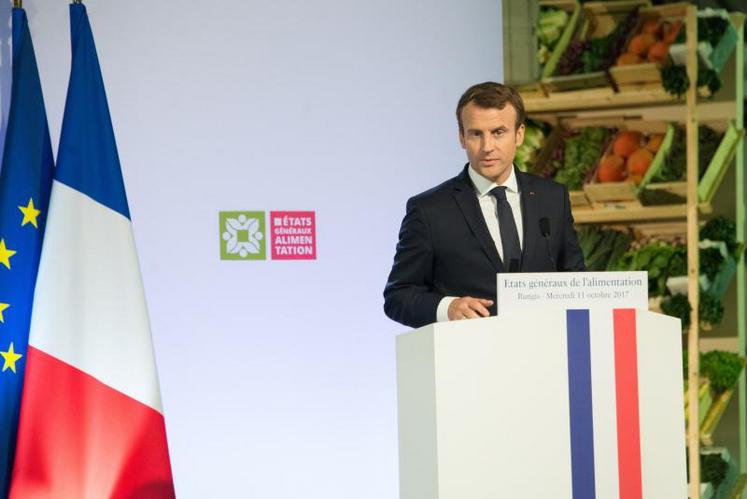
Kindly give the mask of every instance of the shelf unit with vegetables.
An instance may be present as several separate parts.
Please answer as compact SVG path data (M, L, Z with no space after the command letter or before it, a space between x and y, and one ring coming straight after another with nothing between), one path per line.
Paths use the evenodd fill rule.
M599 202L573 206L574 217L581 231L591 224L602 224L618 229L639 231L646 227L657 227L654 231L662 232L661 227L674 227L686 247L687 261L682 263L686 279L690 318L687 336L688 352L699 351L700 335L699 300L701 273L699 255L702 250L699 238L701 216L711 216L724 211L718 206L725 190L734 189L732 213L736 215L736 242L743 246L745 239L745 188L743 133L743 108L744 14L731 14L730 21L736 36L731 55L723 68L723 87L708 99L691 84L684 96L674 96L655 83L634 85L635 73L629 68L612 72L612 82L634 82L623 90L621 85L611 94L608 87L583 90L584 97L580 100L578 91L563 92L555 90L528 95L524 104L531 120L557 127L575 120L603 123L607 120L670 122L684 127L686 176L683 183L677 187L685 202L652 206L626 202ZM689 426L687 438L689 455L688 460L691 479L690 497L700 497L700 446L712 444L713 431L730 399L736 393L739 405L739 475L733 489L747 482L747 401L744 368L739 377L739 386L714 395L714 403L700 410L703 397L698 354L688 357L687 376L688 395L686 401L688 420L702 423ZM666 7L665 18L670 19L680 16L684 25L686 51L684 65L689 81L698 81L698 59L697 29L699 24L695 7L685 3ZM728 307L735 314L739 357L744 358L747 333L747 289L744 257L736 258L736 303ZM706 169L699 171L698 137L700 123L713 125L715 131L723 136ZM532 169L553 158L545 149L558 139L551 133L544 139L545 147L534 156ZM614 268L610 253L621 252L612 248L604 256L595 255L594 264L603 270ZM611 245L616 244L625 237L607 234ZM735 182L723 182L724 176L735 174ZM644 7L649 16L661 12ZM650 188L661 188L662 184L651 183Z

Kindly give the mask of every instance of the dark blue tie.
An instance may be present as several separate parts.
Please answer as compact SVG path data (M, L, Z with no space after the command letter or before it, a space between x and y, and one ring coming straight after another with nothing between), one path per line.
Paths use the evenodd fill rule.
M503 260L505 269L509 271L518 271L521 258L521 249L517 230L513 214L511 207L506 198L506 186L500 186L491 190L490 194L494 196L497 202L497 214L503 251Z

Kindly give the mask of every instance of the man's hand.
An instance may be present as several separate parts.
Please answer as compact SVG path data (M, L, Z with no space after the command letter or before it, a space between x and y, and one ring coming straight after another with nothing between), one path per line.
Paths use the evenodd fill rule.
M468 296L454 299L450 304L448 308L448 320L457 320L482 317L487 317L490 315L487 308L493 304L492 300L479 298L475 298Z

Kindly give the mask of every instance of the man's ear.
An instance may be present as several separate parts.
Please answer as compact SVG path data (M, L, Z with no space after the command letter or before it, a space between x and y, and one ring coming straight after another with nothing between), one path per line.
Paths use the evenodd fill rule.
M516 133L516 145L518 146L522 145L524 141L525 129L525 125L521 124L517 130Z

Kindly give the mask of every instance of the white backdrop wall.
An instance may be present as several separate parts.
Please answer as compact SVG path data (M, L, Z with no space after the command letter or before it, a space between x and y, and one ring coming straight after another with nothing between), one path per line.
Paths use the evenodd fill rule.
M86 1L96 39L124 172L152 322L177 495L186 498L397 498L397 446L394 335L404 329L383 316L381 294L391 262L406 198L457 173L464 161L453 113L459 95L470 83L502 78L500 0L381 0L373 2L330 0L262 2L256 0L123 2ZM314 210L317 218L317 261L220 261L218 215L221 210ZM65 1L25 0L46 98L53 145L57 145L69 70L69 19ZM7 113L10 30L5 26L2 35L2 109ZM0 12L9 21L10 10L5 1Z

